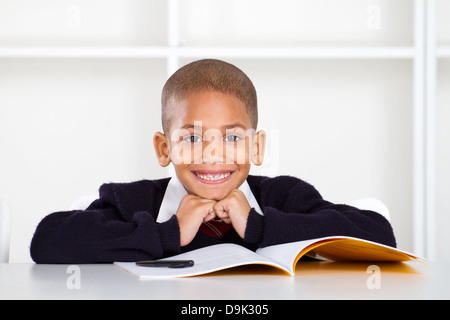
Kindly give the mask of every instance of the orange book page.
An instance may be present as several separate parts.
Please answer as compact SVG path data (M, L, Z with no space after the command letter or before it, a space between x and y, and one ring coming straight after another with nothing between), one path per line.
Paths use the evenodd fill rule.
M299 258L305 254L309 256L336 261L370 261L391 262L395 262L415 260L420 260L422 259L397 249L392 248L385 246L364 241L360 241L355 239L338 239L336 240L326 240L312 245L304 249L298 256L297 262Z

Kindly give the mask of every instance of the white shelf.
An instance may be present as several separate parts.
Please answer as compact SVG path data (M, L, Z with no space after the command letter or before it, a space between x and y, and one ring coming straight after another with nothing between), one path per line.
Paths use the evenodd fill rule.
M0 48L0 57L3 58L164 58L168 56L170 48L166 47L67 47L50 46L46 47L6 47Z
M288 59L319 59L323 58L328 59L410 59L414 58L414 47L162 47L143 46L129 47L49 47L0 47L0 58L166 58L170 57L187 58L209 57L214 58L237 58Z
M191 48L179 48L179 56L189 58L203 56L233 58L253 58L304 59L318 59L322 58L331 59L338 58L336 59L371 58L396 58L405 59L414 57L414 49L411 47L252 47L248 48L244 47L195 47Z

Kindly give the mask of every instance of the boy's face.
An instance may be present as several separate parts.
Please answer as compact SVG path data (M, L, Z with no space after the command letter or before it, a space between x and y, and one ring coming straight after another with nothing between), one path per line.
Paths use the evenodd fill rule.
M251 121L244 103L233 95L213 91L195 93L180 101L176 102L175 111L170 127L170 138L157 132L154 139L155 147L160 164L165 166L172 162L179 179L190 194L194 194L205 199L220 200L226 197L233 189L237 189L245 180L249 174L251 161L258 165L262 163L265 144L265 133L261 131L257 133L252 129Z

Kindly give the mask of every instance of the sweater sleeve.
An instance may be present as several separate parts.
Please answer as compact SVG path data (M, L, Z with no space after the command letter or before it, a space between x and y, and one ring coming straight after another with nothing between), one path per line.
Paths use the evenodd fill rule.
M351 236L395 247L396 242L391 225L384 217L375 212L358 209L350 206L335 204L325 201L315 188L302 180L290 177L280 177L268 180L262 184L260 191L262 209L265 216L260 216L255 212L251 211L247 222L246 241L256 243L261 247L283 243L332 236Z
M134 212L125 217L115 205L101 197L96 201L85 211L74 211L53 213L44 218L38 226L31 243L30 251L32 259L37 263L111 263L115 261L133 261L160 258L167 255L175 254L180 251L179 228L177 220L175 216L163 223L156 223L152 214L143 210Z

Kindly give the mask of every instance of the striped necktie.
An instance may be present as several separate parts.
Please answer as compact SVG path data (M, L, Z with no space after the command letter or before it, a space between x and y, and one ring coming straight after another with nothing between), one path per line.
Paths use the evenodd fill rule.
M220 239L226 234L233 229L232 224L228 224L220 220L213 220L211 221L202 223L200 227L200 231L216 239Z

